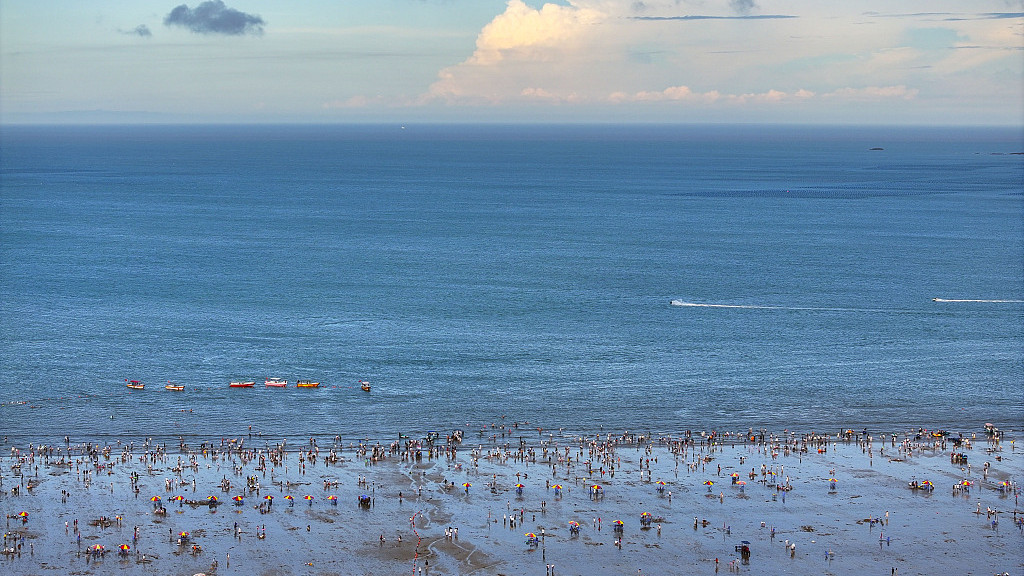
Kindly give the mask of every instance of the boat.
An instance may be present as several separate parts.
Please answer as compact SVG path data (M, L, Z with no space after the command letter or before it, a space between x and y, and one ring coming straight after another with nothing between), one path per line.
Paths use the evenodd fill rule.
M365 380L359 380L359 383L362 390L365 391L369 392L371 389L370 382Z
M320 386L320 382L314 382L310 380L299 380L296 382L296 386L302 388L316 388Z
M135 380L126 380L126 384L129 389L140 390L144 389L145 385L139 381Z
M165 390L180 391L184 391L184 385L177 384L173 382L168 381L168 382L165 386Z
M229 387L234 388L250 388L255 385L255 381L234 381L229 383Z
M265 386L270 387L287 387L287 380L283 380L279 378L267 378L265 381Z

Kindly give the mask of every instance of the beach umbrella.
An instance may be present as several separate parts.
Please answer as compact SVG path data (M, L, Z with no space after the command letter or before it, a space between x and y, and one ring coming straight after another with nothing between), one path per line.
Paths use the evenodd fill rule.
M208 496L207 501L209 503L214 503L218 502L218 498L216 496L210 495L212 496Z
M613 525L620 526L624 525L624 522L621 520L615 520L613 523Z
M835 490L837 481L839 481L835 478L829 478L828 480L830 484L830 489Z
M89 551L92 553L96 554L100 554L104 552L105 548L104 546L99 544L96 544L89 547Z
M746 484L746 482L744 481L739 481L738 480L737 485L739 485L741 493L742 492L744 492L744 488Z
M160 502L161 501L161 497L157 495L154 496L150 498L151 499L149 500L155 504Z
M264 500L268 501L272 501L273 500L273 496L268 494L264 498Z
M468 495L468 491L471 486L471 483L467 482L465 483L462 484L462 485L465 489L465 490Z
M972 484L973 483L967 480L963 480L961 483L962 486L971 486Z
M311 495L305 495L304 498L309 504L311 507L314 497Z
M525 536L532 539L534 538L538 538L536 534L531 532L532 533L526 533Z
M130 546L127 544L120 544L119 549L122 553L126 553L130 550Z
M659 482L656 482L657 488L656 488L659 493L664 492L666 484L666 482L661 480L657 481Z
M714 484L714 482L710 480L708 480L704 482L704 485L708 487L708 491L710 494L711 490L711 489Z
M236 505L242 505L245 498L241 495L237 495L233 497L232 498Z
M575 528L579 528L580 524L579 522L575 521L570 521L569 524L570 527Z
M290 506L293 506L294 504L294 498L291 494L284 496L284 498L288 501Z
M519 488L523 488L524 486L523 484L519 483L518 483L514 485L516 486L514 487Z
M332 494L327 497L331 504L336 506L337 504L337 496Z
M562 485L558 484L554 484L552 487L554 490L556 496L560 496L561 495Z

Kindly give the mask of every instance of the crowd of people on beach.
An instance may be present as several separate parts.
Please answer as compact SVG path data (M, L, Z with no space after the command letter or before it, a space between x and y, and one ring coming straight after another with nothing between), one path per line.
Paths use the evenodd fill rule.
M503 480L493 471L487 484L491 495L501 495L513 481L518 500L522 500L524 483L543 476L544 496L533 511L507 500L501 523L511 531L536 524L538 514L547 511L547 498L559 499L575 490L586 490L590 499L599 503L606 494L599 483L613 482L617 474L628 473L631 482L654 484L656 473L678 486L680 473L705 477L708 495L724 503L725 491L712 494L712 485L725 474L743 499L742 476L774 491L770 499L782 498L795 487L786 467L795 457L795 466L811 455L826 455L839 444L857 447L870 463L875 455L897 462L917 455L949 453L950 464L959 465L965 478L973 474L968 455L976 438L925 432L877 435L845 429L837 434L773 434L764 429L741 432L685 432L675 437L626 432L570 436L538 429L535 437L517 424L492 426L491 438L464 450L462 432L413 439L405 435L387 443L364 440L343 442L340 437L310 437L299 446L290 446L288 440L252 446L264 438L260 434L209 441L178 439L177 454L170 453L166 443L153 440L72 443L68 436L62 444L11 446L8 466L17 482L9 487L9 498L18 498L39 486L39 467L74 472L74 481L86 493L109 478L105 489L113 495L118 478L127 478L127 490L138 497L149 479L164 471L172 474L159 479L164 494L175 493L178 506L207 506L212 510L221 504L217 497L198 498L197 492L213 488L225 493L236 492L236 504L248 497L260 498L252 507L262 515L274 512L272 495L260 496L268 488L281 494L311 482L298 480L317 469L324 492L337 489L342 482L325 471L357 460L369 473L359 475L356 485L369 493L359 497L372 509L379 489L398 499L423 497L422 483L408 492L369 479L373 469L389 463L412 468L426 461L445 465L441 491L450 495L457 475L498 467L517 470ZM134 554L138 562L153 560L139 551L140 525L133 525L131 542L121 543L119 556ZM13 530L4 535L4 554L20 555L27 534ZM198 556L204 548L184 532L176 537L171 529L170 541ZM982 479L954 483L954 495L969 491L972 485L989 482L990 461L982 464ZM987 436L987 452L1001 460L1001 436ZM64 528L83 554L78 518ZM96 518L98 528L123 525L122 514ZM201 485L196 477L208 477L213 467L226 471L218 483ZM641 517L641 528L650 529L657 523L657 535L661 536L663 518ZM153 495L153 516L166 516L168 511L161 497ZM459 527L448 525L442 538L450 543L459 540ZM724 452L742 447L729 469L723 470ZM1005 481L1002 490L1016 500L1020 490L1015 481ZM989 506L984 513L996 530L1001 511ZM615 548L623 547L622 523L613 524ZM712 526L711 520L694 517L693 530ZM1013 507L1014 524L1024 533L1024 517ZM602 517L595 515L590 525L597 534L603 530ZM73 488L63 487L59 499L65 505L72 496ZM250 531L260 540L266 539L266 523ZM236 521L231 534L240 539L244 531ZM785 542L791 557L796 555L796 542ZM752 460L756 463L746 472L733 471ZM84 551L86 555L105 553L103 547ZM498 522L489 510L487 524ZM568 531L578 538L578 523ZM469 496L471 485L467 480L464 493ZM665 481L657 490L663 497ZM305 495L312 508L314 496ZM774 542L775 527L769 531Z

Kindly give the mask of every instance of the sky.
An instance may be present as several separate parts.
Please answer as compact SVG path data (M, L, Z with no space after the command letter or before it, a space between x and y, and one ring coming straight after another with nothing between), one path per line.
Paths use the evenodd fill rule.
M0 0L0 124L105 122L214 123L483 122L748 123L976 125L1024 126L1024 0L858 0L850 2L819 0L303 0Z

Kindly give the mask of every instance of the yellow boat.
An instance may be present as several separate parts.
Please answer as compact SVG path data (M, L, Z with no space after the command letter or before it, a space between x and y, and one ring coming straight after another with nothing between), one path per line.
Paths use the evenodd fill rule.
M296 382L296 386L302 388L316 388L320 386L320 382L314 382L310 380L299 380Z

